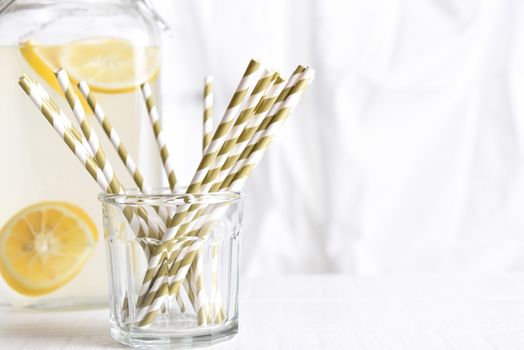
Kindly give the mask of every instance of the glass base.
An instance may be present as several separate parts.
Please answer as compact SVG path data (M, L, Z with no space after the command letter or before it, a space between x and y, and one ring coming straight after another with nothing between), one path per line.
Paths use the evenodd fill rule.
M117 342L134 348L147 349L185 349L209 346L226 341L234 337L238 331L238 320L234 319L220 326L212 327L206 327L197 330L163 331L143 329L124 330L113 324L111 330L111 335Z

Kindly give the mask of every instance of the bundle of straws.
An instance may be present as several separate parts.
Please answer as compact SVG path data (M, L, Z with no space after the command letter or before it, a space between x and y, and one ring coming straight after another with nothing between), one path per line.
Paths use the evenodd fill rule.
M250 174L260 161L275 134L299 102L304 92L314 77L314 69L299 65L287 80L273 70L263 69L258 61L251 59L238 85L220 122L212 133L212 78L206 78L204 91L203 144L203 155L196 171L185 193L189 195L223 191L241 191ZM225 211L228 205L218 205L207 207L196 204L182 204L170 212L157 208L149 212L142 207L122 206L122 212L130 227L138 238L153 237L161 244L148 245L146 240L139 241L149 262L135 304L135 321L140 328L149 326L167 302L179 301L182 291L189 294L200 326L212 322L219 324L225 320L219 294L208 301L202 290L202 271L199 251L218 220ZM41 85L25 75L20 77L19 84L103 191L107 193L118 194L126 193L101 146L97 135L89 122L82 104L66 72L61 69L56 72L56 78L80 128L75 127ZM150 191L139 169L86 83L82 81L77 84L80 91L141 193L146 194ZM148 83L144 83L141 88L170 188L174 194L177 183L172 159L167 147L158 112ZM217 253L213 248L213 260ZM128 305L122 305L124 311ZM125 304L132 302L126 299Z

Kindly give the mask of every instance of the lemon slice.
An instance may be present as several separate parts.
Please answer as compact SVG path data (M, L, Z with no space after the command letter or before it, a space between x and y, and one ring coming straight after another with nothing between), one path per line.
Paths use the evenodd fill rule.
M57 68L64 68L69 74L74 82L85 80L90 86L93 91L108 93L123 93L132 91L145 82L154 80L158 75L160 64L160 52L158 47L135 46L130 41L113 38L94 38L69 43L64 45L54 46L43 46L30 42L20 44L20 50L23 56L33 69L54 88L59 88L53 73Z
M60 87L56 78L53 72L59 68L58 58L60 53L60 49L53 46L38 46L31 42L25 42L20 44L20 51L22 55L29 64L36 72L43 79L54 89L60 92Z
M0 274L11 288L20 293L27 296L40 296L54 291L64 285L77 275L93 251L98 238L96 227L85 211L69 203L55 202L41 202L24 209L11 218L0 231Z

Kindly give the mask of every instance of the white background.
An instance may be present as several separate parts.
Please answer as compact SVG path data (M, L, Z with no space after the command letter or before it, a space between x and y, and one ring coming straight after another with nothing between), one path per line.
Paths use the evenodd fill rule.
M311 65L318 71L316 80L248 183L243 241L243 274L251 275L305 272L346 272L362 275L408 272L495 272L524 269L524 176L523 172L524 110L524 2L516 0L321 0L253 1L226 0L156 1L156 6L171 26L172 36L164 40L163 88L164 126L169 132L179 177L187 183L199 160L202 84L204 75L212 73L216 81L216 123L251 56L288 75L297 64Z

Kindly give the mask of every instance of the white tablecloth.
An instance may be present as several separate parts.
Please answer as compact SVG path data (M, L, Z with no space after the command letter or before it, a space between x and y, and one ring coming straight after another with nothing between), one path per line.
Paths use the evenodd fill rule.
M524 349L524 275L511 275L483 277L399 276L384 278L358 278L341 275L324 276L295 276L243 282L240 310L240 332L233 340L210 348L216 349L345 349L407 349L422 350L445 349ZM4 306L0 311L0 349L124 349L110 338L107 310L41 313L16 311Z

